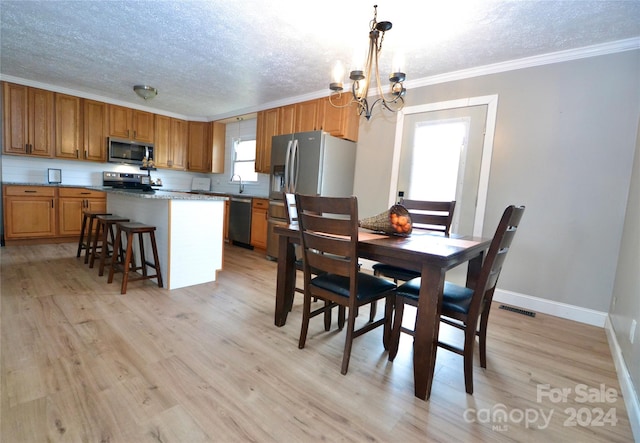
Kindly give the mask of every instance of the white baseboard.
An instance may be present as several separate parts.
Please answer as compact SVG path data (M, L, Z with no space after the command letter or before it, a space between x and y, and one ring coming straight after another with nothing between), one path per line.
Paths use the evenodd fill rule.
M616 370L621 388L634 438L636 442L640 442L640 402L637 395L626 364L623 357L614 331L609 317L607 314L605 325L605 329Z
M530 296L496 288L494 295L493 300L497 302L515 306L520 308L551 315L599 327L604 327L608 314L603 312L550 300Z

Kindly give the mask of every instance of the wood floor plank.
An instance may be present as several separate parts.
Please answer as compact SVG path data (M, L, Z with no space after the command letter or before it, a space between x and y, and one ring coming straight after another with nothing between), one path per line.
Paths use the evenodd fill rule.
M9 442L76 441L141 442L280 442L351 441L355 442L492 441L504 442L539 441L630 442L633 438L604 330L540 314L533 318L494 308L489 325L487 370L474 363L474 396L465 394L461 356L439 349L431 398L427 403L413 396L412 338L403 334L397 359L389 363L379 329L355 339L348 375L339 374L345 335L335 327L325 333L321 319L311 321L305 349L297 349L303 300L297 295L286 325L280 328L273 326L276 266L259 252L227 245L218 281L167 292L148 281L132 282L123 296L118 283L110 284L75 256L75 244L6 247L0 250L0 440ZM614 390L614 399L581 400L580 389L601 389ZM615 420L596 427L593 421L599 410L615 412ZM441 336L456 338L456 332L443 326ZM563 389L570 391L562 401L552 397ZM363 310L356 321L365 323L369 314ZM411 309L404 316L411 323Z

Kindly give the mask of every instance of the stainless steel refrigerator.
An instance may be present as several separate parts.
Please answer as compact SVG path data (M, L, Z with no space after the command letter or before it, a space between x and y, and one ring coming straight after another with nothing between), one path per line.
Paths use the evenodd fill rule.
M283 197L284 192L339 197L352 196L356 153L356 143L335 137L321 131L312 131L272 137L271 169L270 184L267 250L268 258L276 259L278 254L278 237L273 231L274 226L287 223Z

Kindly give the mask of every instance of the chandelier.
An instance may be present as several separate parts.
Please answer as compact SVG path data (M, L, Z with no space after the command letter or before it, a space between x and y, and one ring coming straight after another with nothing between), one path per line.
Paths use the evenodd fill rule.
M374 5L374 18L370 21L369 46L365 65L363 70L351 70L349 78L353 81L351 87L352 100L345 106L349 106L353 102L357 103L359 115L363 115L369 120L374 107L379 103L389 111L396 112L402 109L404 105L403 95L407 92L403 84L405 77L405 72L394 72L390 74L389 79L391 86L391 95L387 97L383 94L379 71L378 61L381 50L385 32L391 29L392 23L387 21L377 22L377 5ZM332 92L328 98L332 106L341 107L333 103L332 98L339 98L343 92L342 73L338 64L334 72L334 80L329 87ZM375 81L378 98L370 105L366 98L373 79Z

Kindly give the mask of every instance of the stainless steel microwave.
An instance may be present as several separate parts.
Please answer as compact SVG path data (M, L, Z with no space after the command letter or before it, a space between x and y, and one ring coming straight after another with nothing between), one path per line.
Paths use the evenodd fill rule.
M137 165L142 165L145 158L148 160L154 160L154 144L138 142L130 140L108 137L108 162Z

